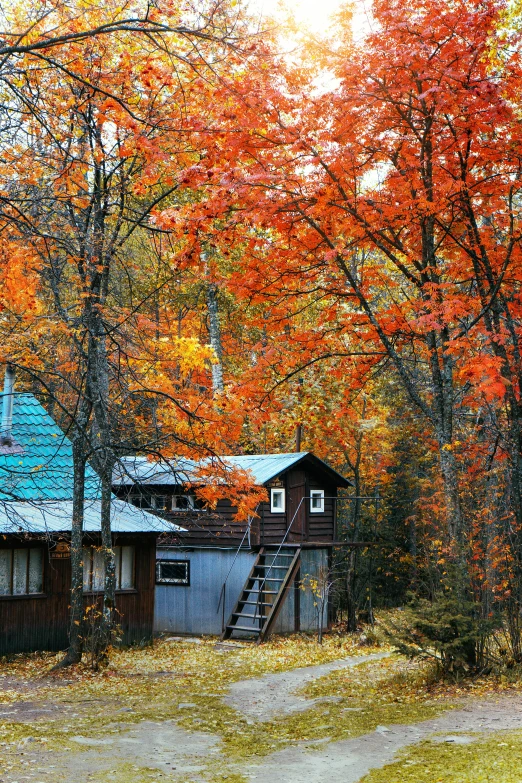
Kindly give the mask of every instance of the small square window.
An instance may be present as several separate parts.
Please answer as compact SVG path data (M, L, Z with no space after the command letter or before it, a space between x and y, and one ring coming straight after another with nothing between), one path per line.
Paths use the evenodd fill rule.
M155 510L161 511L165 511L169 509L169 499L167 496L159 495L154 495L152 498Z
M172 511L191 511L196 509L195 497L193 495L174 495L172 499Z
M131 503L139 508L146 509L153 509L153 499L151 494L147 492L138 489L132 491L129 496L129 500Z
M285 513L285 490L281 488L272 488L270 496L271 502L271 513Z
M180 560L156 560L156 584L165 584L185 586L190 586L190 561Z
M312 490L310 494L310 513L324 513L324 490Z

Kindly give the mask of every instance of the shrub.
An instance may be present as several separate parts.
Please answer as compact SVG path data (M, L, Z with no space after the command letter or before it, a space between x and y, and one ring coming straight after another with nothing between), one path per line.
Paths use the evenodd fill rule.
M459 584L455 582L446 586L431 600L414 597L401 614L400 618L388 619L384 626L385 633L397 650L410 658L418 658L435 661L444 676L476 673L489 669L488 644L500 624L499 618L482 618L480 604L467 597Z

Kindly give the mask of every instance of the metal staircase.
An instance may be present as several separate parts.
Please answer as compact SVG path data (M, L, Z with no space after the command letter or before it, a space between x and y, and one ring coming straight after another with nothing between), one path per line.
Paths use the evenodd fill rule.
M222 639L239 638L262 642L272 629L288 592L299 570L301 549L297 546L280 544L275 546L265 546L260 550L242 591L221 636Z

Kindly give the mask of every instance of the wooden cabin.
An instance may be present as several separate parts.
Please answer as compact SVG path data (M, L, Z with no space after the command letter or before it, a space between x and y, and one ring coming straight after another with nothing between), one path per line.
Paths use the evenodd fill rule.
M255 517L243 522L233 521L236 510L229 500L220 500L215 510L206 510L198 500L196 492L198 468L201 464L186 460L152 462L145 457L124 458L115 473L113 490L119 497L159 515L186 530L176 535L160 539L157 554L155 631L182 634L222 634L226 639L230 636L265 638L269 633L315 629L319 621L326 627L328 612L326 603L321 618L317 616L317 598L311 586L327 579L332 547L336 544L337 489L349 487L351 483L310 452L219 457L220 464L249 471L255 484L267 488L267 500L259 505Z
M70 534L72 514L73 465L71 443L33 395L16 393L8 383L2 398L2 416L0 432L0 655L39 650L61 650L68 646L70 592ZM153 632L157 535L173 529L171 523L114 497L112 504L112 523L117 571L117 607L124 643L137 643L151 639ZM100 494L99 479L92 469L87 466L84 532L84 592L86 605L96 603L103 587L103 559L98 549L100 542Z

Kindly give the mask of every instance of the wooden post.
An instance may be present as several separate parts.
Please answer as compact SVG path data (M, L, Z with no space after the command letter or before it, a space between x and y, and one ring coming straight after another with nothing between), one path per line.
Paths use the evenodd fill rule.
M294 631L299 633L300 629L300 613L301 595L300 584L301 586L300 577L300 567L296 574L294 584Z

